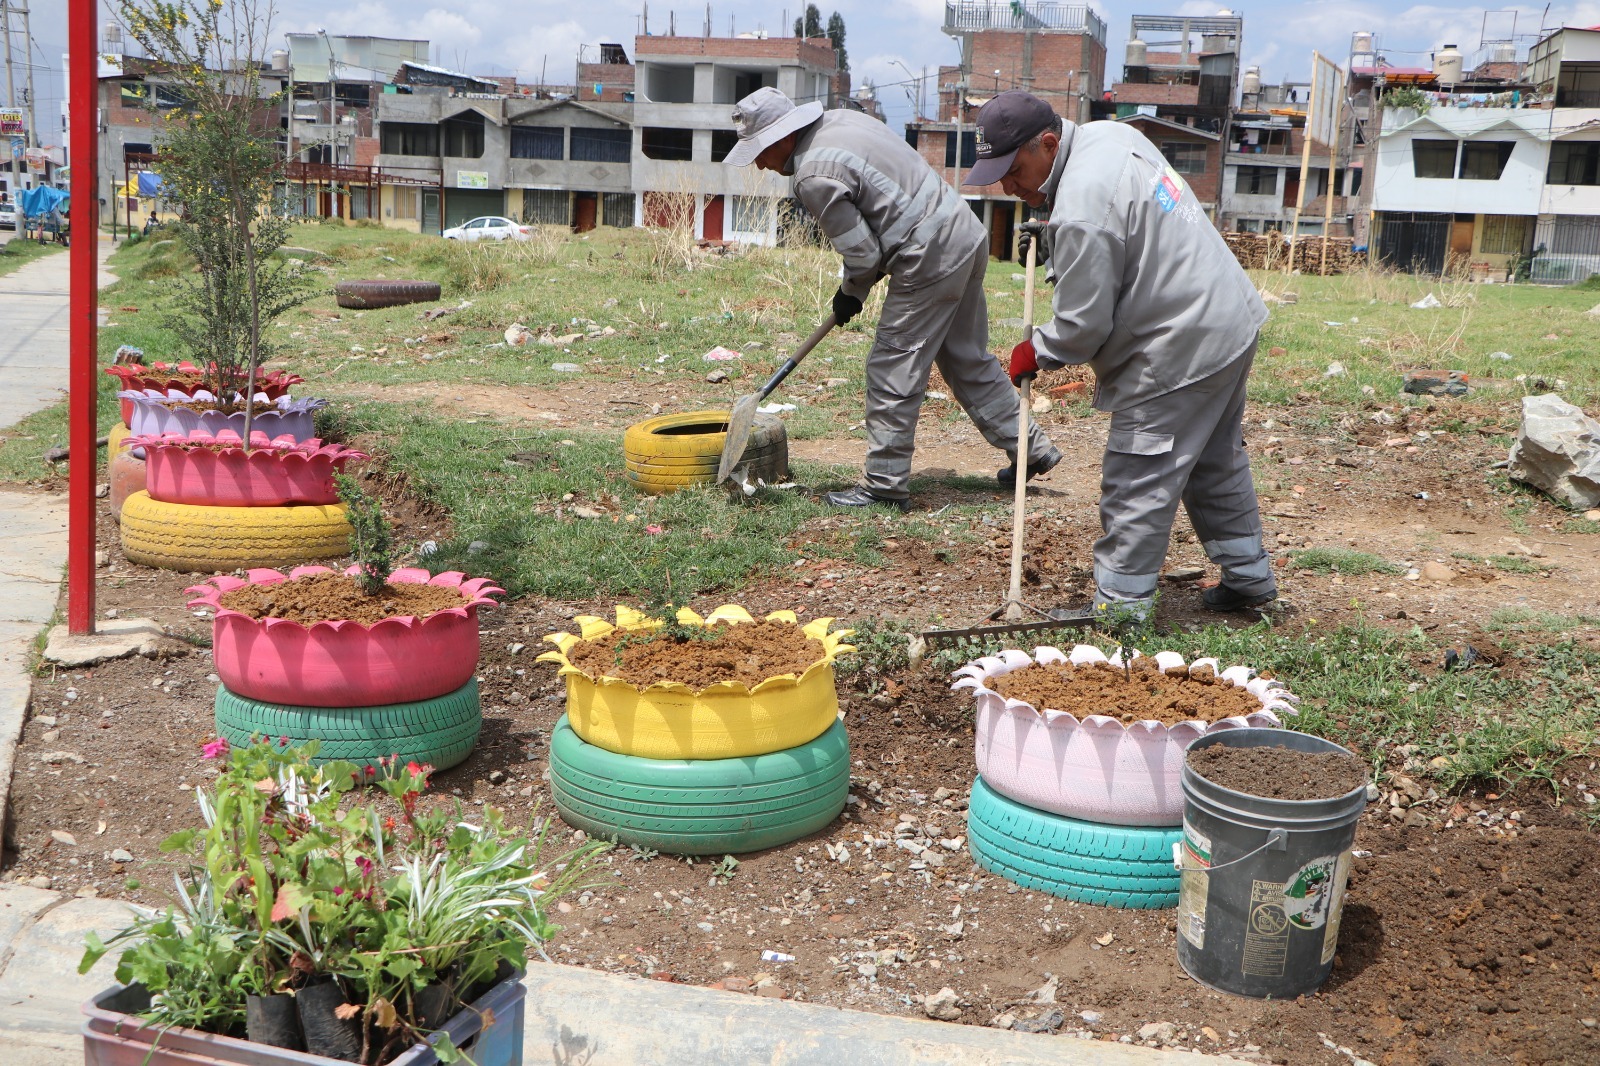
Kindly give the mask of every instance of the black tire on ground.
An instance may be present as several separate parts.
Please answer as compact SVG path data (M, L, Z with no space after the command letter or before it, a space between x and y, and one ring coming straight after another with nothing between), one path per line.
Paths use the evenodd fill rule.
M440 283L417 280L354 280L335 283L334 289L338 306L353 309L374 309L439 300L441 293Z

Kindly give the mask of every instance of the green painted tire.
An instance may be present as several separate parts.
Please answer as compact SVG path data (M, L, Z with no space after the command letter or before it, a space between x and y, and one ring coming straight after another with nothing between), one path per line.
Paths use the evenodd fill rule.
M248 745L254 735L275 739L286 736L293 746L314 739L320 742L316 763L343 760L364 766L392 756L444 769L462 762L471 752L483 723L477 682L469 680L465 686L445 695L417 702L359 708L300 707L262 702L242 697L219 685L215 702L216 731L234 746Z
M849 745L844 725L837 721L821 736L807 744L759 756L709 760L655 760L616 754L581 740L563 715L553 730L550 751L550 785L556 808L567 823L593 836L682 855L715 855L753 852L797 839L830 825L844 807L849 785Z
M1133 827L1086 822L1030 808L995 792L979 778L975 780L969 805L968 843L973 859L984 868L1023 887L1084 903L1128 909L1153 909L1177 906L1180 875L1173 865L1173 845L1182 839L1181 829Z

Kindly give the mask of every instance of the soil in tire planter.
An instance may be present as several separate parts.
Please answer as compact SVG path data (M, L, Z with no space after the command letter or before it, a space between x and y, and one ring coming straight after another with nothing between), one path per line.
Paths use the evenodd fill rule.
M227 414L242 414L245 406L241 403L222 404L216 401L195 400L174 402L158 400L158 404L171 410L185 410L198 414L203 414L215 411ZM253 416L280 413L280 407L274 402L258 402L253 404Z
M1236 687L1207 670L1191 676L1185 667L1165 674L1151 657L1140 657L1126 670L1099 662L1075 666L1069 663L1032 664L1000 677L992 685L1005 698L1023 701L1041 711L1048 709L1071 713L1081 718L1094 713L1114 717L1126 724L1152 719L1169 725L1189 720L1216 721L1262 710L1262 701L1243 688Z
M1196 773L1216 785L1249 795L1281 800L1302 801L1338 798L1367 784L1367 773L1364 764L1354 756L1335 751L1311 753L1270 746L1242 747L1214 744L1188 753L1187 763Z
M247 585L225 593L220 601L223 607L256 619L280 618L308 625L318 621L346 620L370 625L386 618L410 616L423 618L438 611L465 605L467 601L457 589L446 586L411 583L387 583L377 595L366 595L351 576L335 573L306 575L283 583Z
M618 630L592 641L579 641L567 655L572 665L593 677L612 676L643 688L655 682L676 681L698 691L721 682L740 682L751 688L769 678L786 674L800 675L826 655L821 642L804 634L801 627L790 623L762 620L746 623L720 623L704 627L692 627L693 636L685 636L678 628L652 633Z

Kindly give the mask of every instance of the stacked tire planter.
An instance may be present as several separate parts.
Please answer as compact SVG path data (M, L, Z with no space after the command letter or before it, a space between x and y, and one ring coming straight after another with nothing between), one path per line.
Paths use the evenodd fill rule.
M311 410L324 401L279 401L280 411L257 416L250 449L245 451L240 433L243 416L175 409L140 397L135 399L135 431L123 443L145 456L144 487L121 500L121 538L124 554L131 562L174 570L212 572L251 567L284 565L347 554L350 529L344 505L339 501L333 475L365 454L311 437Z
M539 658L558 663L567 685L567 710L552 732L549 779L556 808L567 823L593 836L673 854L702 855L745 853L786 843L824 828L843 811L849 784L849 744L839 713L832 660L853 648L843 642L849 630L829 631L832 618L816 619L802 629L824 645L824 655L801 674L777 675L750 687L732 681L697 690L671 681L642 688L615 677L589 675L571 664L567 654L580 642L600 639L619 629L647 632L663 624L620 606L615 625L595 617L579 617L580 634L560 633L544 638L557 647ZM678 621L692 625L752 622L751 614L727 604L703 618L687 610L678 612ZM768 620L799 624L791 611L767 615Z
M379 760L395 758L446 768L463 761L472 750L482 725L481 705L474 677L480 650L477 610L503 591L489 580L452 572L433 575L420 568L402 568L390 574L389 583L422 583L455 588L465 602L425 617L388 617L371 625L345 620L321 621L308 625L280 618L256 619L221 606L222 595L247 585L275 585L303 576L333 572L326 567L308 566L284 572L252 568L244 579L222 574L190 589L190 607L205 606L214 610L213 654L220 683L215 701L216 731L233 745L246 745L256 736L287 739L291 745L319 740L318 761L341 760L376 768Z
M114 521L119 521L122 506L128 496L146 488L146 467L143 452L125 447L123 442L130 433L134 405L131 399L121 397L119 391L120 421L108 432L107 477L109 485L109 509ZM201 368L189 362L170 364L158 362L152 364L124 363L105 368L105 373L119 379L123 391L144 393L149 389L165 395L172 391L183 393L198 388L205 375ZM256 393L273 402L286 395L292 386L303 381L300 376L278 370L259 370L256 379Z
M624 435L625 476L631 485L642 492L659 495L698 485L709 485L714 481L726 439L726 425L731 412L724 410L703 410L655 417L628 427ZM743 480L752 485L759 480L773 485L786 478L788 470L788 452L785 425L775 414L757 414L740 466L749 476Z
M956 672L955 689L972 689L977 699L976 758L978 773L969 805L968 842L974 862L1021 886L1084 903L1138 909L1176 907L1180 892L1173 851L1182 839L1183 798L1180 781L1185 748L1199 735L1239 727L1274 728L1282 725L1278 713L1293 714L1296 700L1281 682L1253 677L1247 666L1222 667L1216 659L1202 658L1189 663L1172 651L1155 654L1162 670L1214 671L1222 680L1244 688L1262 702L1261 710L1212 722L1189 720L1169 726L1153 720L1126 725L1115 717L1092 714L1083 717L1006 698L989 687L993 680L1036 662L1123 665L1121 654L1109 658L1097 648L1080 644L1065 652L1045 646L1031 655L1015 649L973 661Z

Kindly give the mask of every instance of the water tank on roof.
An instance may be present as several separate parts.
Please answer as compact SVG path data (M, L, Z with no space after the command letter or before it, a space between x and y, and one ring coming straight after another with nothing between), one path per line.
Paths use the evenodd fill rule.
M1257 94L1261 91L1260 70L1259 66L1251 66L1246 68L1241 83L1241 91L1246 94Z
M1125 65L1131 67L1143 67L1148 65L1147 56L1147 43L1136 37L1128 39L1126 50Z
M1433 73L1441 85L1453 85L1462 81L1463 57L1454 44L1447 44L1433 55Z
M105 52L112 54L121 54L122 50L123 36L120 24L108 21L104 24L102 36Z
M1515 63L1517 54L1516 45L1511 41L1497 43L1493 48L1491 62L1498 64L1508 64Z
M1369 55L1373 53L1374 35L1369 31L1357 31L1352 36L1352 54L1358 56Z
M270 66L273 71L284 72L289 69L289 61L290 55L288 51L283 49L278 49L270 52Z

